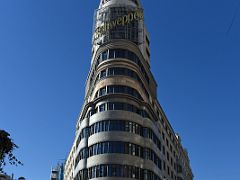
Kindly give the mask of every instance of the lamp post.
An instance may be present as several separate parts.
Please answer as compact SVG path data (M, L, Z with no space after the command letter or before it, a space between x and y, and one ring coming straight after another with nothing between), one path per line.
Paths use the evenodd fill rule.
M25 180L25 178L23 177L19 177L18 180Z

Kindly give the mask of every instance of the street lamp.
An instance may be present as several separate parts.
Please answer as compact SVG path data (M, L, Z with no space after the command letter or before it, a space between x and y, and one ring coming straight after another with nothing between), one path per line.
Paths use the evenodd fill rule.
M18 180L25 180L25 178L23 177L19 177Z

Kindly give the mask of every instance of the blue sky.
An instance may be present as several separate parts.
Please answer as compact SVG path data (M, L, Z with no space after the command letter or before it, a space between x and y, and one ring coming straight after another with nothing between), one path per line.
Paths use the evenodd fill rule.
M15 173L16 177L24 176L29 180L44 180L49 179L51 166L57 163L58 159L64 159L69 151L74 137L75 123L83 102L85 82L90 65L91 53L91 40L93 12L98 4L98 0L73 0L69 1L59 0L0 0L0 128L8 131L14 140L20 147L15 153L24 163L24 167L7 167L6 172ZM144 6L146 23L150 33L151 41L151 69L158 84L158 96L161 104L175 130L182 136L183 144L188 149L195 180L239 180L240 154L239 132L240 124L240 70L240 11L236 12L240 0L142 0ZM236 15L230 31L228 31L234 15Z

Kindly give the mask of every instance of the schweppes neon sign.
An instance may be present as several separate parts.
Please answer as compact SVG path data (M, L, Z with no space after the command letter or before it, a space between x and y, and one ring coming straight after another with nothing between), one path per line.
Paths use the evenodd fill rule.
M129 14L122 16L112 21L108 22L104 22L103 25L100 26L96 28L94 36L94 40L99 38L105 34L110 30L115 28L119 26L124 26L129 24L134 21L144 20L144 14L142 9L139 9L133 12L130 12Z

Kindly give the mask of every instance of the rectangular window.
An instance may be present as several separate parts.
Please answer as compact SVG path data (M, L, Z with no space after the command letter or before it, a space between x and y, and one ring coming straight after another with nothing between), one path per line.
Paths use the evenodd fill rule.
M108 59L108 51L104 51L102 54L102 61L104 61Z
M109 68L108 71L108 76L114 75L114 68Z
M148 138L148 128L143 128L143 137Z
M109 104L108 102L108 110L114 110L114 103L110 102Z
M109 143L105 142L107 143L104 143L104 153L109 153Z
M127 55L128 57L128 59L132 60L133 62L135 58L135 54L133 52L129 51Z
M101 88L99 92L99 96L102 96L106 94L106 87L102 88Z
M112 165L112 176L115 177L117 176L117 166L116 165Z
M111 59L115 58L114 54L116 54L113 52L115 51L110 49L109 52L109 59Z
M129 122L126 121L125 124L125 131L128 132L129 132L129 128L130 130L129 126Z
M106 77L106 70L102 70L104 71L101 71L100 76L100 78Z
M105 111L105 104L103 104L99 106L99 112L101 112Z
M133 112L134 110L133 109L133 105L127 104L127 111Z
M128 166L125 165L124 168L124 177L129 177Z
M114 70L114 74L117 75L124 75L124 68L115 68Z
M115 50L115 58L126 58L125 54L125 50L120 49L116 49L118 50Z
M133 123L131 122L129 122L129 132L133 132Z
M123 110L124 106L124 104L122 103L114 103L115 107L114 105L114 110Z
M108 86L107 89L107 93L109 94L113 94L114 92L114 87L112 86Z

